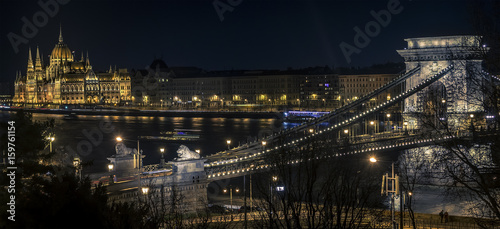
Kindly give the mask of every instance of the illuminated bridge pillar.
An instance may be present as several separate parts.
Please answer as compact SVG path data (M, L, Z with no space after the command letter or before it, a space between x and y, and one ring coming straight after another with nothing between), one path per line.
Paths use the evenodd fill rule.
M441 37L410 38L406 39L408 47L402 50L397 50L400 55L404 58L407 70L411 70L420 64L421 70L406 80L406 90L418 85L422 81L453 64L454 69L422 91L407 98L404 102L403 116L408 129L417 129L421 127L422 123L421 118L423 113L430 117L436 117L435 122L446 121L452 129L457 130L465 128L463 124L465 120L469 120L470 113L479 112L483 111L481 91L478 82L481 82L481 56L489 49L481 46L481 37L477 36L445 36Z

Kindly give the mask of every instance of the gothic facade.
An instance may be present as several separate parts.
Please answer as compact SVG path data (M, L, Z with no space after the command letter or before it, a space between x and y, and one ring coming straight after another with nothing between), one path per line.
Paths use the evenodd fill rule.
M83 52L81 59L77 61L72 52L63 41L62 33L60 30L59 41L55 46L50 55L48 65L45 65L40 55L39 49L37 48L35 60L33 63L31 48L29 51L28 63L26 75L22 75L21 72L17 72L15 83L15 94L13 100L13 104L34 104L38 105L49 104L111 104L124 103L131 100L131 84L130 75L127 69L110 69L106 72L98 73L94 72L87 52L87 57L83 58Z

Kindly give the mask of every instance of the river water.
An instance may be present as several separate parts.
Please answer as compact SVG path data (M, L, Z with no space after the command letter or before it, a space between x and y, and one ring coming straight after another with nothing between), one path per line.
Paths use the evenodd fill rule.
M36 121L55 120L55 140L52 147L57 150L75 151L86 161L93 161L93 165L84 170L88 173L106 171L107 158L115 153L116 137L121 137L128 140L124 142L128 148L137 148L137 136L160 136L162 132L177 129L199 130L200 138L193 141L174 142L154 140L140 140L140 147L145 156L144 165L159 163L161 156L159 148L166 148L165 158L167 162L176 156L176 151L182 143L192 150L200 149L202 157L228 148L226 140L230 138L232 147L245 143L247 138L258 136L260 131L268 130L273 126L280 126L280 121L275 119L221 118L162 117L132 116L109 116L79 115L77 120L64 120L63 115L55 114L44 114L34 113L32 118ZM2 121L9 121L9 113L5 111L0 111Z

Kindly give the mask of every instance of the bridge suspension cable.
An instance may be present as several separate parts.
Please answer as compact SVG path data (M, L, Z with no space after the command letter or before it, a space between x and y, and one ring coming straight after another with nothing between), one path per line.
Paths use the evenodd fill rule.
M368 116L393 105L399 102L421 90L438 80L452 70L455 66L451 65L431 77L424 80L414 87L409 89L404 92L381 104L374 108L365 111L351 118L340 121L335 124L331 124L330 127L325 128L316 132L312 134L301 137L279 146L269 147L264 153L279 149L279 148L299 143L307 139L323 134L327 132L338 130L342 128L353 124L357 121ZM216 166L250 160L255 160L255 157L260 158L261 154L260 152L252 155L247 155L243 157L220 161L216 161L209 164L209 166ZM267 144L273 143L272 137L267 139Z

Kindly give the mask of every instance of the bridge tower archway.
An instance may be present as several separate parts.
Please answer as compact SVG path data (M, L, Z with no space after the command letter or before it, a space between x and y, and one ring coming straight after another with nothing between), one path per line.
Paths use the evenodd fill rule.
M421 117L429 113L431 104L437 112L442 112L447 124L450 128L458 130L466 127L462 126L461 121L467 118L470 113L482 112L484 109L481 104L482 98L480 87L481 81L481 68L482 57L488 48L481 45L481 36L443 36L441 37L409 38L404 40L408 43L407 48L397 51L404 59L408 71L420 65L420 71L415 74L404 82L403 88L409 89L414 87L428 78L438 73L449 66L453 65L453 69L436 82L426 89L411 96L405 99L403 109L403 117L408 126L407 129L418 129L422 128L424 124ZM437 95L445 99L444 104L438 105L439 101L431 103L429 99L431 95Z

